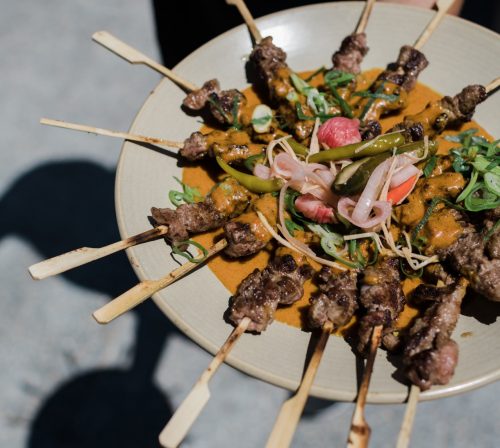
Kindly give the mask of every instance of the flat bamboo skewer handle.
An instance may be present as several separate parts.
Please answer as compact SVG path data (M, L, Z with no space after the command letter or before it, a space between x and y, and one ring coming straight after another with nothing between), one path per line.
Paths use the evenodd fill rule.
M171 80L185 90L189 92L199 89L197 86L180 77L167 68L153 60L136 49L125 43L106 31L98 31L92 35L92 39L103 46L132 64L143 64L148 66Z
M500 77L498 77L485 86L485 89L487 94L491 93L497 89L499 86L500 88Z
M266 445L266 448L285 448L290 445L308 397L310 389L314 380L327 342L333 327L331 323L327 322L323 327L321 335L315 347L314 351L300 385L295 395L283 403L272 431Z
M183 142L173 141L159 138L151 137L123 132L94 127L57 120L45 118L40 119L41 124L73 130L111 137L119 138L127 140L176 148L181 148L185 145Z
M356 29L355 34L363 33L365 30L371 13L376 0L366 0L364 8L360 19Z
M412 384L410 391L406 408L405 413L400 432L398 438L396 448L408 448L415 416L420 394L420 390L418 386Z
M240 337L246 330L250 322L250 318L244 318L236 328L232 332L218 352L208 367L203 373L191 391L178 408L160 434L159 439L161 446L168 448L175 448L181 443L210 398L210 391L208 385L209 381L223 362Z
M262 40L262 36L248 8L243 0L226 0L226 3L232 5L236 6L241 16L242 16L254 39L257 44Z
M138 305L155 293L168 286L198 267L201 263L187 262L160 279L156 280L147 280L143 281L97 310L93 314L94 319L101 324L106 324ZM227 241L223 239L211 247L208 251L205 260L211 257L226 247Z
M413 46L415 49L420 50L425 44L435 30L450 8L453 4L455 0L437 0L435 4L437 8L437 12L417 40Z
M29 271L33 279L39 280L62 273L74 268L102 258L135 245L139 244L159 238L167 233L168 227L164 226L160 226L155 228L109 245L99 248L83 247L37 263L29 267Z
M366 400L374 364L376 353L381 341L383 325L379 325L374 327L371 339L370 350L364 371L363 378L361 383L355 408L352 419L350 431L347 443L347 448L367 448L371 434L371 430L365 418L365 410Z

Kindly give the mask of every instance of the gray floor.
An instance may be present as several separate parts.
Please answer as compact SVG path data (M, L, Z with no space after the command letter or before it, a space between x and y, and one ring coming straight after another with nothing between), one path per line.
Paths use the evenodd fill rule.
M0 31L0 136L0 277L2 304L0 332L0 447L155 447L157 433L209 360L209 356L175 330L152 304L146 304L108 326L100 327L90 318L90 312L135 283L135 278L125 258L120 255L66 275L36 283L29 278L26 267L39 260L82 245L102 245L117 238L113 207L113 176L121 141L44 127L37 123L42 116L126 130L142 102L160 77L142 67L131 67L89 40L95 30L107 29L157 58L151 9L149 1L89 0L1 0ZM224 366L213 382L213 398L193 428L184 446L191 447L263 447L279 405L288 393ZM419 405L411 447L495 447L500 437L498 421L500 383L465 395ZM306 416L301 420L293 446L343 446L353 405L310 400ZM368 417L373 429L372 447L393 447L404 408L400 406L368 406Z

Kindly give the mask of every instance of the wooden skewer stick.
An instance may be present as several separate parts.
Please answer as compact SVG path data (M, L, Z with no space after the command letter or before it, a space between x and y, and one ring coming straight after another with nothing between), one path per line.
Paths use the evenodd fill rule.
M450 8L453 4L455 0L437 0L435 4L437 8L437 12L417 40L413 46L415 49L420 50L425 44L435 30Z
M491 93L497 89L499 86L500 88L500 77L498 77L485 86L485 89L487 94Z
M362 15L356 28L355 33L355 34L362 33L365 31L369 18L376 0L366 0Z
M325 347L333 327L330 321L323 326L321 335L315 347L314 351L300 385L295 395L283 403L272 431L266 445L266 448L285 448L290 445L298 423L309 395L309 392L317 372Z
M409 444L411 433L416 412L416 408L419 400L420 393L420 389L417 385L412 385L409 392L408 400L404 417L398 438L396 448L407 448Z
M185 145L183 142L173 141L159 138L151 137L123 132L94 127L57 120L42 118L40 121L41 124L73 130L91 133L93 134L119 138L127 140L152 144L176 148L181 148Z
M371 433L371 429L365 418L365 410L366 400L374 364L376 353L381 341L383 325L379 325L374 327L371 339L370 350L367 360L354 411L347 443L347 448L367 448Z
M396 448L407 448L409 444L411 434L416 413L416 410L420 395L420 388L413 384L410 389L406 408L405 413L398 438ZM445 283L441 280L437 280L436 286L440 288L445 286Z
M197 86L188 81L183 79L167 68L153 60L139 51L120 40L106 31L98 31L92 35L92 39L103 46L132 64L143 64L150 67L171 80L185 90L189 92L199 89Z
M120 241L99 248L83 247L37 263L29 267L29 271L33 279L39 280L62 273L74 268L99 259L138 244L157 239L166 234L169 228L165 226L159 226L157 227Z
M236 6L240 14L243 18L254 40L257 44L262 40L262 36L254 20L254 19L243 0L226 0L226 3L232 5Z
M218 352L208 367L200 377L191 391L178 408L160 434L159 439L161 446L168 448L176 448L183 440L196 419L203 409L210 398L210 392L208 383L219 367L223 362L240 337L246 330L250 322L250 318L244 318L236 328L232 332Z
M106 324L138 305L157 292L173 283L193 270L201 264L193 262L187 262L160 279L156 280L146 280L141 282L94 312L93 316L96 321L101 324ZM207 252L205 259L206 260L222 250L226 247L227 242L224 238L212 246Z

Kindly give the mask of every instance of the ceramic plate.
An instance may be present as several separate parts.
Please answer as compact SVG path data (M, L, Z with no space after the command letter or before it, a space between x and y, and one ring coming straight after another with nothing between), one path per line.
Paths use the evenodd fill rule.
M420 81L445 94L456 94L467 84L480 83L485 84L500 74L500 39L498 35L461 19L447 17L423 49L431 64L420 76ZM287 51L289 65L296 71L310 70L324 65L329 67L331 55L338 47L342 39L354 29L363 6L362 2L340 2L303 7L280 12L258 19L257 23L264 36L272 35L276 44ZM182 175L175 158L127 141L123 147L116 178L116 209L121 235L126 237L151 228L147 218L151 206L169 207L168 191L177 187L172 175ZM232 329L222 318L231 295L206 266L153 296L156 304L188 337L210 352L215 353ZM261 335L244 335L228 358L229 364L255 377L285 388L296 389L303 370L310 334L276 321ZM460 344L460 360L452 381L445 387L435 387L421 395L422 399L432 399L463 392L500 378L500 344L492 342L500 340L499 310L493 307L493 315L485 317L474 313L461 316L453 338ZM218 78L223 88L245 88L248 84L245 77L244 63L251 49L248 31L243 25L212 40L183 60L175 69L178 74L198 85L211 78ZM395 60L401 45L413 43L432 16L431 11L387 4L376 4L367 29L370 50L363 63L364 69L383 66ZM131 127L131 132L173 139L182 140L199 128L199 119L186 116L179 107L185 94L168 80L163 80L149 96ZM350 401L355 398L357 389L356 359L348 345L342 338L331 337L311 392L315 396L329 399ZM169 250L162 240L131 248L127 253L140 280L160 278L177 266L171 258ZM402 403L407 396L407 387L393 378L395 367L388 361L386 352L379 349L368 397L369 402ZM494 136L500 136L500 93L479 106L475 119Z

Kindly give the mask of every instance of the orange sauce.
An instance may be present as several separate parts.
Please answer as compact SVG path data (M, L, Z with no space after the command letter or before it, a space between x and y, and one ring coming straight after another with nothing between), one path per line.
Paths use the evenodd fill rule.
M267 250L262 250L253 257L243 260L232 260L222 256L213 257L208 263L209 267L229 291L234 294L242 280L256 268L263 269L267 264L271 253ZM383 117L381 123L384 132L391 128L406 116L419 113L429 102L439 100L443 96L422 83L418 83L408 95L406 108L400 114ZM291 306L278 308L276 315L277 320L297 328L306 329L304 318L307 314L310 296L318 289L311 281L307 281L304 285L305 293L301 300ZM183 171L183 182L199 189L202 194L207 194L218 179L213 177L213 172L209 171L203 166L186 167ZM444 140L444 136L451 135L469 128L479 128L479 134L487 138L492 137L474 121L463 125L458 131L446 131L437 138L439 145L439 154L447 154L450 148L457 145ZM397 327L402 328L409 324L417 314L417 309L407 305L398 320ZM372 69L362 74L363 79L357 82L361 89L366 89L381 71L381 69ZM221 234L221 230L196 236L194 239L209 248ZM246 88L244 93L248 100L248 107L261 103L253 88ZM403 290L407 296L420 283L420 279L406 279L403 283ZM336 333L341 334L355 322L354 318L350 323ZM322 75L316 77L311 84L318 84L322 82ZM213 129L203 125L201 132L206 133ZM302 73L303 78L309 76L313 71ZM315 269L320 268L316 263L312 263ZM448 222L450 218L445 216L443 221ZM441 247L437 239L434 244Z

